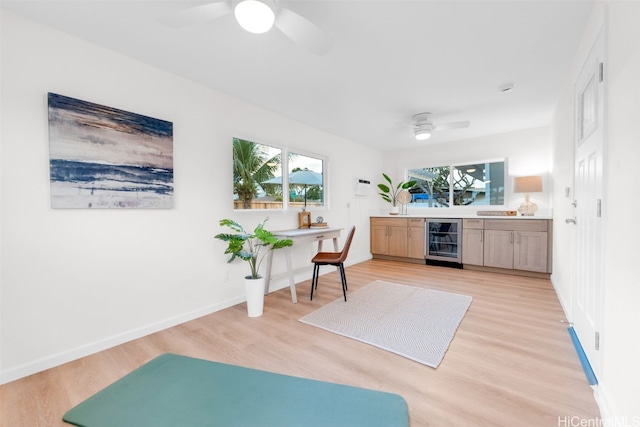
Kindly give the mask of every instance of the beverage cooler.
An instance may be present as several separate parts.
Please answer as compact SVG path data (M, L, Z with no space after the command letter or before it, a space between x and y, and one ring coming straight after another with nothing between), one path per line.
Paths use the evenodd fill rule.
M461 219L433 219L427 218L425 227L426 239L426 251L425 258L429 260L444 261L458 263L462 263L461 252L462 249L461 240L462 229L461 224Z

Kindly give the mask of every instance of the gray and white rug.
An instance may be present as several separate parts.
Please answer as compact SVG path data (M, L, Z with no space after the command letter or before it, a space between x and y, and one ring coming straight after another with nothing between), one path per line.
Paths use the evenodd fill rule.
M342 297L303 317L298 321L381 348L434 368L440 364L449 345L472 300L469 296L403 285L377 280L348 295L348 302L344 301Z

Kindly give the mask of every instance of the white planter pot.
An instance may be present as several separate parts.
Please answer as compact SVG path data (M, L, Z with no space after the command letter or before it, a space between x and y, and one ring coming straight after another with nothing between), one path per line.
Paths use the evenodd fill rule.
M256 279L245 278L245 282L248 317L259 317L263 314L265 278L261 277Z
M392 206L390 209L390 214L393 215L398 215L399 213L399 207L397 206Z

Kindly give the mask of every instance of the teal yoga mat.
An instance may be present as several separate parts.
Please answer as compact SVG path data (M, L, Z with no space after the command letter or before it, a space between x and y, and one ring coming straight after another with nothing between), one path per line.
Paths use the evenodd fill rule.
M171 426L199 427L203 426L240 427L332 427L343 426L382 427L409 426L406 401L399 395L354 387L294 377L172 354L164 354L152 360L68 411L62 419L76 426L92 427Z

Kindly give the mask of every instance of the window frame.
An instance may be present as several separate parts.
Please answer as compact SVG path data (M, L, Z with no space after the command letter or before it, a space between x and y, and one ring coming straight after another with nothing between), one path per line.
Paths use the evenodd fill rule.
M319 160L322 162L322 176L323 182L322 186L323 198L323 202L322 206L310 206L315 211L323 211L328 209L329 194L328 183L328 166L329 162L327 157L304 150L265 142L254 138L250 138L234 134L232 137L232 144L235 139L247 141L275 149L280 151L281 160L280 165L282 180L282 208L247 209L235 207L235 200L236 193L234 188L232 188L232 205L234 212L253 212L257 211L266 212L277 212L298 211L297 207L293 208L290 204L289 189L289 175L290 155L294 154ZM232 156L234 155L232 145Z
M287 191L289 191L289 158L290 154L294 154L322 161L322 184L323 202L321 206L312 206L313 210L326 210L328 207L328 187L327 183L328 169L328 161L327 157L312 153L305 150L291 149L286 149L287 179ZM287 203L284 210L290 210L291 208L289 204L289 197L287 197Z
M435 165L429 164L416 167L407 167L405 170L405 181L412 180L409 177L409 170L429 168L436 168L449 167L449 198L448 200L449 206L422 206L418 203L411 203L407 204L407 209L414 211L425 209L429 210L433 209L442 210L446 209L475 210L479 208L486 208L505 209L507 205L507 189L508 167L508 158L494 158L476 161L465 161L449 162L446 164L439 164ZM481 164L499 163L504 162L503 179L503 204L470 204L468 205L454 204L454 185L453 176L455 170L462 166Z

